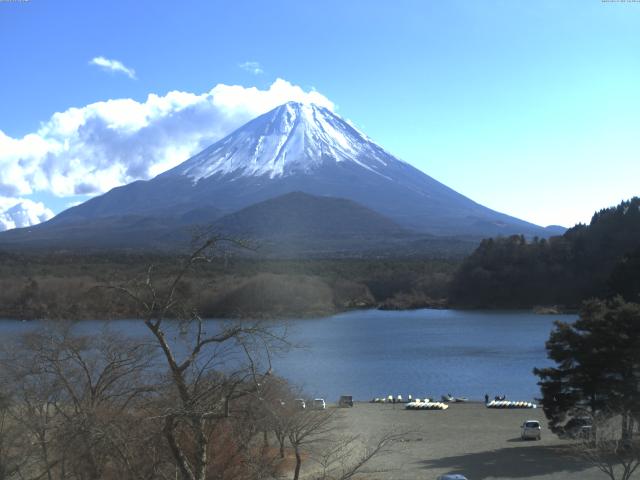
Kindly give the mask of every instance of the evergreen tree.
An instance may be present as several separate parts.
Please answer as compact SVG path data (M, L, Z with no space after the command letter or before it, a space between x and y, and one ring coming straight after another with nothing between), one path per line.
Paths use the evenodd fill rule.
M571 416L622 415L622 437L630 437L634 425L640 418L640 304L626 303L619 297L608 302L593 300L584 303L578 320L572 324L557 322L546 345L548 357L556 363L555 367L533 369L540 378L543 408L553 431L558 432L567 418Z
M636 250L627 255L617 264L612 273L610 279L610 288L622 296L627 301L636 302L640 302L640 248L637 248Z
M618 294L631 301L640 300L640 272L640 198L636 197L617 206L596 212L589 225L579 224L568 230L563 236L553 237L546 241L535 238L528 242L523 236L502 237L482 241L478 248L461 264L451 284L449 297L453 304L472 307L530 308L539 305L559 305L576 309L584 299L595 297L611 298Z

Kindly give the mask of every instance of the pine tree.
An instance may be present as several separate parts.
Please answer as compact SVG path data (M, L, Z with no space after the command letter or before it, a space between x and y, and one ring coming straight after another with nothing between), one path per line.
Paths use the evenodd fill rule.
M548 357L556 363L555 367L534 369L534 373L540 377L543 408L553 431L558 432L567 418L573 416L620 415L622 419L622 437L630 436L636 422L640 419L640 304L626 303L619 297L611 301L592 300L584 303L578 320L572 324L558 322L546 345Z

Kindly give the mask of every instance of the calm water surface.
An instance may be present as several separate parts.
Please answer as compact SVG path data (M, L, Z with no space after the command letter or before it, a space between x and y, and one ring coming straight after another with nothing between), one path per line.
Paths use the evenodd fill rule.
M447 393L481 400L486 392L491 396L504 394L513 399L529 400L538 396L537 378L532 373L533 367L549 365L544 347L555 320L574 321L575 315L546 316L520 312L459 311L450 310L382 311L371 310L344 314L322 319L295 322L295 338L308 344L306 351L295 352L276 363L282 375L304 384L309 391L335 398L342 393L353 394L358 400L391 394L411 394L415 397L438 396Z
M309 394L335 400L341 394L352 394L356 399L365 400L378 396L411 394L415 397L438 396L448 393L480 400L487 392L491 397L501 393L514 400L530 400L540 395L533 372L533 367L550 365L543 348L555 320L574 321L574 315L538 315L526 312L427 310L409 311L357 311L324 318L290 321L290 338L302 347L274 360L274 372L303 386ZM4 341L10 341L11 334L38 327L39 323L0 320L0 334ZM112 328L134 335L147 335L140 321L119 321L112 323ZM89 331L101 331L105 322L87 321L80 328Z

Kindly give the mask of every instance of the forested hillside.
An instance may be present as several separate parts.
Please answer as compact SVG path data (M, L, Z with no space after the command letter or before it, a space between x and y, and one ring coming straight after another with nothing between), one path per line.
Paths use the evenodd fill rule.
M256 318L320 316L356 308L375 308L400 309L444 305L448 284L460 260L454 259L358 259L282 260L222 256L198 265L180 284L181 292L190 293L190 307L206 317L249 317ZM136 309L121 296L115 296L106 286L125 283L143 286L151 265L153 277L160 289L166 287L170 272L185 260L178 256L111 253L82 255L59 253L35 255L0 252L0 318L61 318L76 319L99 318L132 318L137 314Z
M529 308L538 305L557 305L569 308L577 307L584 299L595 297L608 297L619 294L629 301L638 301L640 294L640 198L636 197L617 206L595 212L589 225L579 224L567 231L564 235L547 239L534 238L531 242L520 236L484 240L472 255L464 261L455 276L450 289L450 300L456 305L471 307Z

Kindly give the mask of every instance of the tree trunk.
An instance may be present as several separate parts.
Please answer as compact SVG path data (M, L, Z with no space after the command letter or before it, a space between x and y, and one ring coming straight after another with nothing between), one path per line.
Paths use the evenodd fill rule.
M179 445L174 435L174 431L175 425L173 420L170 416L165 419L165 425L163 429L163 432L168 443L171 451L182 476L183 480L197 480L191 470L188 460Z
M40 443L44 462L46 470L47 478L48 480L52 480L52 474L51 470L52 468L49 461L49 456L47 444L46 434L46 430L41 432Z
M62 479L66 478L66 456L63 448L60 465L60 478Z
M622 415L622 437L621 437L623 444L625 447L631 443L632 434L633 428L633 423L628 412L623 412Z
M91 480L100 480L102 476L101 473L101 469L97 462L96 463L96 458L94 450L94 446L90 446L88 450L85 455L86 460L88 467L88 475ZM87 440L88 442L91 440Z
M206 472L208 460L207 458L208 440L205 430L205 420L202 416L198 415L193 418L193 425L196 435L196 443L195 447L196 461L196 469L195 476L196 480L206 480Z
M302 460L300 452L298 447L296 445L295 450L296 463L293 480L298 480L300 472Z

